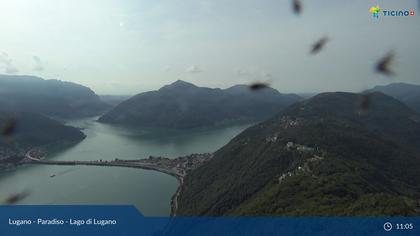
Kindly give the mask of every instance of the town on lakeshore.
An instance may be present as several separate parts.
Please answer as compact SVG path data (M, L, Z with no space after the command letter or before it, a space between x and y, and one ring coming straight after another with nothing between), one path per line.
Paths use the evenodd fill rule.
M93 166L116 167L122 167L135 168L158 171L175 177L179 181L180 185L171 199L171 215L175 217L178 206L178 197L180 192L186 175L191 171L199 167L212 158L213 154L209 153L195 154L173 158L149 156L149 158L141 159L122 159L116 158L113 160L92 160L84 161L80 160L66 161L60 161L45 159L47 152L41 148L33 148L21 156L14 156L10 158L2 161L10 166L27 165L53 165L74 166L78 165ZM51 178L57 177L53 173L50 177Z

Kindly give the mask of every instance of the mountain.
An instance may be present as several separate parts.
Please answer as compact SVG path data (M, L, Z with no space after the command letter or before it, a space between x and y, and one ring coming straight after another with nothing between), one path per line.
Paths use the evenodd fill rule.
M114 107L124 101L130 98L132 96L126 95L101 95L99 96L102 101L108 104L113 107Z
M56 121L38 114L36 113L20 112L14 113L0 111L0 128L1 132L0 137L0 162L5 159L12 158L18 155L22 156L23 153L31 148L43 146L44 147L54 145L55 147L77 143L85 138L85 135L78 129L68 126L66 126Z
M208 215L212 216L231 215L339 216L404 215L420 215L419 203L420 195L420 115L396 99L378 92L363 95L337 92L320 94L312 98L295 104L269 120L248 128L215 153L213 159L189 173L184 180L178 200L177 215ZM367 109L363 104L368 95L371 104Z
M278 112L289 105L300 100L300 96L280 94L277 90L269 88L256 91L250 91L246 85L237 85L227 89L215 89L202 87L198 87L190 83L179 80L169 85L167 85L156 91L147 92L139 94L121 103L99 119L100 122L130 125L162 127L173 128L191 128L203 126L209 126L234 121L264 119Z
M75 118L99 115L109 108L109 105L101 101L99 97L90 89L78 84L56 80L45 80L37 77L29 76L20 76L0 75L0 107L2 110L15 111L20 111L38 113L51 117L66 118Z
M377 86L372 89L365 91L365 93L375 92L373 91L381 92L388 95L393 97L403 102L408 106L418 112L420 112L420 85L416 85L404 83L394 83L384 86Z

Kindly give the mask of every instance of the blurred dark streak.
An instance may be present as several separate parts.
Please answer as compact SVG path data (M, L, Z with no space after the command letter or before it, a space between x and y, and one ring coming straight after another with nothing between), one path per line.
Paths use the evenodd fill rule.
M326 36L324 36L313 44L310 52L312 54L316 54L320 52L325 46L326 44L329 40L330 39Z
M292 5L292 6L294 13L298 15L301 14L302 10L302 2L299 0L293 0Z
M13 117L8 119L7 119L4 124L2 128L1 129L1 135L7 137L11 137L16 131L17 124L17 120Z
M265 82L255 82L249 85L248 86L251 91L255 91L268 88L270 87L269 83Z
M371 94L363 94L359 105L359 111L363 114L367 112L371 109L372 105Z
M12 194L1 203L4 204L13 205L21 201L25 198L29 196L30 194L30 192L28 191L23 191L19 193L16 193Z
M390 76L395 75L395 72L390 69L390 67L393 61L395 56L395 52L394 51L390 51L383 57L378 61L375 67L376 72L381 73L385 75Z

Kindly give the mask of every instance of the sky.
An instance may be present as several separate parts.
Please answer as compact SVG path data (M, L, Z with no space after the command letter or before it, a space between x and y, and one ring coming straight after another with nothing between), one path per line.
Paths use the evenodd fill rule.
M286 93L303 93L333 91L345 91L358 92L376 85L394 82L420 83L420 14L419 3L415 0L359 0L349 1L303 0L303 11L301 15L293 14L290 0L29 0L0 0L0 74L35 75L47 79L57 79L79 83L89 87L99 94L133 94L156 89L180 79L200 86L225 88L237 84L250 83L256 81L269 81L274 88ZM392 67L397 75L389 77L377 74L373 69L375 62L391 50L395 50L396 57ZM373 18L368 8L378 5L387 10L414 9L416 15L412 17L387 17ZM330 39L323 51L316 55L309 55L310 46L325 35Z

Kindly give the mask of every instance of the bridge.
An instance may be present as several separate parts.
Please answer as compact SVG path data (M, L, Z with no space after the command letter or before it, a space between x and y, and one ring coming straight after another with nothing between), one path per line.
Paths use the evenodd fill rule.
M66 161L51 160L41 159L42 155L33 150L28 150L20 164L45 165L79 166L92 166L115 167L121 167L134 168L157 171L173 176L178 180L180 184L176 192L171 199L171 216L176 216L176 212L178 207L178 198L183 184L184 178L188 172L200 166L205 162L209 160L213 157L213 154L208 153L200 154L192 154L188 156L178 157L174 159L159 157L150 157L146 159L123 160L119 159L111 160L96 160L80 161L82 160ZM36 155L34 157L30 154Z
M182 185L183 176L184 178L186 172L179 168L173 167L170 165L161 165L157 163L150 163L149 159L127 160L117 160L119 159L109 161L105 160L106 161L101 160L77 161L78 160L72 161L66 161L44 160L38 159L30 156L29 151L25 156L26 159L21 163L23 164L46 165L53 165L74 166L78 165L85 166L93 166L116 167L121 167L136 168L148 170L152 170L168 174L177 178Z

